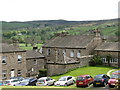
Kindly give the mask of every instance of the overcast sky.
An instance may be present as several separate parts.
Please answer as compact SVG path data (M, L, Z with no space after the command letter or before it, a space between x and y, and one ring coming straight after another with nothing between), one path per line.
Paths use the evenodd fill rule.
M70 20L80 21L83 20L94 20L109 19L113 19L118 17L118 4L119 0L0 0L0 21L24 21L41 20L55 20L59 19Z

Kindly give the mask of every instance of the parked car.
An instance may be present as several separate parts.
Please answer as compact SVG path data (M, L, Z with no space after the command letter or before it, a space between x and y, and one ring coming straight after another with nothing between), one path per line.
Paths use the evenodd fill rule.
M4 85L3 84L2 80L1 82L0 80L0 86Z
M100 75L96 75L94 78L93 84L94 88L96 86L103 86L107 85L108 81L110 78L110 77L105 74L98 74Z
M27 78L23 80L19 83L17 84L14 85L17 86L36 86L37 79L35 78Z
M109 81L108 82L109 87L115 87L115 85L118 79L120 79L120 74L112 74L110 77Z
M76 81L76 85L77 87L82 86L88 86L93 83L93 79L94 81L93 77L92 77L89 75L81 75L77 77Z
M11 79L9 80L3 81L3 86L7 86L5 85L12 86L16 86L14 85L20 83L20 81L16 79Z
M54 85L55 80L49 77L42 77L38 79L36 85L39 86L45 86Z
M120 70L118 70L112 73L113 74L120 74Z
M15 79L21 81L25 79L22 77L12 77L9 79Z
M71 76L65 76L61 77L58 81L56 81L54 85L57 86L67 86L75 83L75 78Z

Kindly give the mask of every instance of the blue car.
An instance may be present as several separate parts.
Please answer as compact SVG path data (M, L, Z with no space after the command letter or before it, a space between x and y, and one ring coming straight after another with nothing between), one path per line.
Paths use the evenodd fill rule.
M0 80L0 86L4 85L3 84L2 80L1 82Z
M37 79L35 78L29 78L22 80L19 84L15 84L15 86L36 86Z
M110 77L105 74L98 74L100 75L96 75L94 78L93 85L94 87L99 86L103 86L107 85L108 81L110 78Z

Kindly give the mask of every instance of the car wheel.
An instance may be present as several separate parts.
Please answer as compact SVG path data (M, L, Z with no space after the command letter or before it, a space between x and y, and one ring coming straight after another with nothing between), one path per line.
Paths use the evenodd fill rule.
M103 86L106 86L106 83L104 81Z
M91 85L88 83L87 86L88 87Z
M97 87L95 86L97 85L93 84L94 87Z
M65 85L66 86L68 86L66 82Z

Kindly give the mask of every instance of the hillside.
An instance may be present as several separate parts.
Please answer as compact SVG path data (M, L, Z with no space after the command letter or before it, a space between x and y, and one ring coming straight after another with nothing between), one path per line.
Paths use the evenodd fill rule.
M112 19L110 20L106 20L90 21L74 21L58 20L46 20L36 21L20 22L8 22L2 21L3 37L3 42L5 41L10 42L13 38L18 40L21 43L43 43L52 38L52 36L53 38L55 33L64 32L70 32L68 33L72 35L85 34L93 34L95 29L97 29L101 30L101 35L108 37L115 37L109 40L111 40L115 38L113 41L116 41L116 34L118 32L118 28L117 19Z

